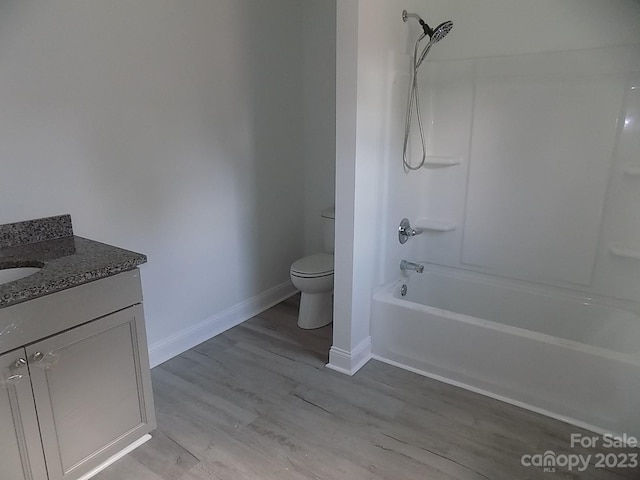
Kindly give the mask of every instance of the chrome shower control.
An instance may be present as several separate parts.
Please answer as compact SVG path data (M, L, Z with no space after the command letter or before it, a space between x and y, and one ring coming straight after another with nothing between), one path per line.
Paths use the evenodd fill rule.
M410 222L407 218L403 218L400 223L398 231L398 237L400 244L406 243L409 237L415 236L421 234L424 230L420 228L415 229L411 228Z

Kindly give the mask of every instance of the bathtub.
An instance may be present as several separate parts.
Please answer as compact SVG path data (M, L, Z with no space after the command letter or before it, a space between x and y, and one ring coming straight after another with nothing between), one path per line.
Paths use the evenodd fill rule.
M626 434L640 439L640 307L635 303L588 297L568 290L547 288L444 267L426 266L423 274L414 274L374 292L372 311L372 348L373 358L540 413L598 433ZM406 296L401 294L406 284Z

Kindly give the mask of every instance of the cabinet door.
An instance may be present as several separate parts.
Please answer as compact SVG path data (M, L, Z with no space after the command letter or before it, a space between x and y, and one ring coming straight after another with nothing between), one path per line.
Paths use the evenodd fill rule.
M46 480L47 476L45 466L30 380L24 348L0 355L0 477L15 480Z
M27 351L46 464L50 480L68 480L77 479L155 428L155 424L142 307L137 305L86 324L27 347Z

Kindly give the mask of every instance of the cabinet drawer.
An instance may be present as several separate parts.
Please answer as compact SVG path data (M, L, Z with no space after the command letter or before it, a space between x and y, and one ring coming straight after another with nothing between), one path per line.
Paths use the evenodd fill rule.
M52 294L0 309L0 354L23 346L85 323L89 321L141 302L142 296L139 269L129 271L84 284Z

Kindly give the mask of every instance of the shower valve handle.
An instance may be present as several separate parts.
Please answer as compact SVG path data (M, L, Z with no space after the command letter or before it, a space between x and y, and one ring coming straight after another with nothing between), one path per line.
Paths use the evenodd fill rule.
M398 231L398 237L400 244L406 243L409 237L412 237L421 234L424 230L420 228L413 229L410 224L409 220L407 218L403 218L400 223Z

